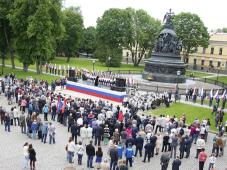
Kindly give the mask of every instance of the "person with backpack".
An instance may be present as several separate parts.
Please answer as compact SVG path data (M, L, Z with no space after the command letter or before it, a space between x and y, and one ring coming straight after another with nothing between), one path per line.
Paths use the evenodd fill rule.
M130 167L132 167L133 160L134 156L134 152L132 148L132 144L130 143L126 149L125 152L126 162L127 167L129 162Z

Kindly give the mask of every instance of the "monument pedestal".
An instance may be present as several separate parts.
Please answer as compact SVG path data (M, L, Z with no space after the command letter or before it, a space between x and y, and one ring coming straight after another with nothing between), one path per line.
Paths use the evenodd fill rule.
M153 53L150 59L145 60L145 67L144 71L142 75L143 78L152 81L162 82L169 83L185 83L186 79L184 75L185 73L185 65L183 61L182 63L180 56L169 53ZM177 76L177 71L181 71L181 75Z

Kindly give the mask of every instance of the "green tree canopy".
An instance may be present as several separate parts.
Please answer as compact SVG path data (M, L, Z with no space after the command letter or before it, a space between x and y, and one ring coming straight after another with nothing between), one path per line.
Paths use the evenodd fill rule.
M146 51L150 51L154 48L155 41L160 31L161 27L161 25L160 21L156 20L149 15L146 11L139 9L141 10L136 10L131 8L127 8L126 11L127 15L127 19L124 20L130 24L126 25L130 25L127 30L124 43L124 47L125 47L131 52L132 60L134 64L134 66L138 66Z
M183 58L186 63L188 62L188 57L190 53L194 53L199 46L206 47L208 46L209 40L209 35L207 29L204 24L203 22L198 15L190 13L184 13L184 12L174 16L174 23L177 35L181 40L182 41L183 49Z
M28 66L32 64L36 63L37 69L37 73L40 73L42 64L47 61L53 58L54 53L56 44L56 40L61 36L64 29L62 23L61 4L62 0L32 0L34 1L26 0L15 0L13 7L10 11L9 17L11 26L12 26L15 37L15 43L16 51L19 57L19 59L23 64L25 70L27 70Z
M86 55L93 53L94 53L94 52L96 48L96 29L93 27L89 27L85 29L84 32L82 39L80 43L80 52L85 52L88 54Z
M70 57L74 56L77 51L78 51L80 42L83 34L83 28L84 28L83 24L83 20L80 9L77 7L71 7L66 9L63 12L64 18L63 23L65 28L65 32L63 36L63 39L59 42L58 49L59 47L58 52L63 53L67 56L67 62L71 61L70 60Z
M9 12L10 10L13 6L14 0L1 0L0 3L0 36L2 36L1 38L2 48L4 45L5 49L2 49L3 52L5 56L7 51L9 51L10 55L11 62L13 70L15 68L14 59L14 53L13 44L14 46L13 38L13 34L12 27L10 25L9 16Z

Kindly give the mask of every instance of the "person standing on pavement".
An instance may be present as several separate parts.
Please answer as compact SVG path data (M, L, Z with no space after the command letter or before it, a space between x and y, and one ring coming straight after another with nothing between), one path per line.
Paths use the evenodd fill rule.
M172 158L173 153L174 151L174 159L176 159L176 152L178 144L178 139L175 134L173 134L172 139L172 141L170 145L171 147L171 153L170 157Z
M10 125L11 123L9 113L6 113L5 117L4 115L4 119L5 131L9 130L7 131L10 132Z
M28 169L29 155L29 151L28 153L29 146L27 142L26 142L23 147L23 154L24 158L23 163L23 169Z
M32 139L36 139L36 135L38 127L38 125L36 119L32 122L31 126L32 134Z
M84 151L84 148L81 141L80 141L78 145L77 144L77 149L78 161L78 165L82 165L82 159Z
M84 143L86 146L87 133L87 129L85 124L81 129L80 132L80 136L83 144Z
M37 161L36 158L36 153L32 145L33 144L29 144L29 148L28 148L30 163L30 168L31 170L35 170L35 162Z
M97 169L100 169L101 168L101 164L103 155L103 152L101 146L98 146L98 150L96 152L96 157Z
M167 170L170 158L170 157L169 153L164 153L161 155L160 162L161 166L161 170Z
M48 129L49 139L49 143L50 145L53 141L53 144L55 144L55 139L56 131L55 133L56 130L55 125L54 127L54 123L53 125L50 121Z
M72 158L73 160L75 149L76 151L76 146L71 136L69 139L69 141L67 145L67 156L69 163L73 163Z
M112 145L109 150L108 153L109 151L110 161L110 170L113 170L111 169L115 170L115 169L117 165L118 159L118 151L115 145Z
M95 147L93 145L93 141L91 140L89 145L86 146L86 153L88 157L87 162L87 168L94 168L93 165L93 158L95 155Z
M41 142L44 142L45 145L48 131L48 124L49 123L45 122L42 127L41 132L42 130L42 137Z
M150 162L151 155L153 147L151 143L147 143L144 147L145 149L145 153L143 162L145 163L146 162L146 158L148 155L148 162Z
M142 152L144 141L144 139L140 136L142 135L138 135L138 136L135 140L135 144L136 148L135 157L137 156L138 150L141 158L142 156Z
M102 133L102 128L98 125L96 125L94 129L93 127L93 133L95 137L95 146L98 144L99 147L100 145Z
M205 141L202 137L198 139L196 143L197 150L196 155L195 159L196 158L198 158L198 156L201 151L201 150L205 148Z
M26 131L26 119L23 111L19 118L19 120L21 128L21 133L24 133L25 135Z
M44 121L48 121L48 115L49 109L48 104L45 104L43 108L44 117Z
M75 144L77 144L77 141L78 129L76 122L74 122L71 126L71 132L73 141L75 138Z
M199 160L199 170L203 170L204 169L204 165L207 158L207 153L206 153L204 148L202 148L200 153L199 154L198 158Z
M68 132L69 132L71 127L74 123L74 119L72 115L72 113L70 113L70 115L68 117Z
M172 163L172 170L179 170L181 165L181 159L180 161L179 156L177 156L177 157Z
M216 160L216 158L215 153L212 153L209 158L209 165L208 170L210 170L214 169L215 164Z
M126 162L127 167L129 162L130 167L132 167L133 160L134 156L134 152L132 148L132 144L130 143L126 149L125 152Z

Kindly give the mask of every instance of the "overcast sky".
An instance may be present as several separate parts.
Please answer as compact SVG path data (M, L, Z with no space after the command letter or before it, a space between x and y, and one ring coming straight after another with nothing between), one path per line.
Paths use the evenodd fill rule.
M189 12L198 14L200 16L204 23L208 28L208 30L225 27L227 27L227 0L64 0L64 7L75 6L80 6L84 20L85 27L92 26L96 26L96 22L97 18L102 16L105 10L112 8L124 8L131 7L137 9L143 9L149 13L153 17L162 20L165 13L171 8L172 8L175 14L182 12Z

